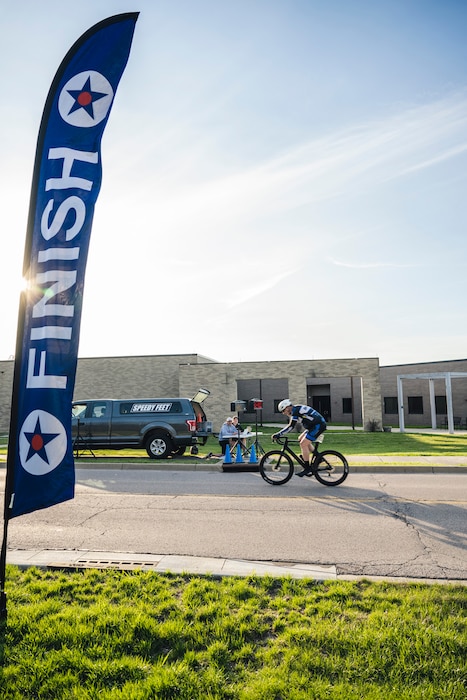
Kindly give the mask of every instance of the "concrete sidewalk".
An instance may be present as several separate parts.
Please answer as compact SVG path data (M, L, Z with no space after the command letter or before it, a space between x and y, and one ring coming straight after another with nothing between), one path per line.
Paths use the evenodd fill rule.
M211 575L219 577L230 576L290 576L294 578L310 578L320 580L333 580L337 578L336 567L311 564L251 561L206 557L172 555L140 554L117 552L103 552L56 550L8 550L6 562L23 568L34 566L41 568L71 568L75 569L92 568L115 568L121 570L140 570L179 574L185 573Z
M155 571L160 574L185 574L213 576L217 578L231 576L260 576L285 577L323 581L342 580L352 581L361 579L399 583L446 584L467 586L467 580L415 578L367 575L363 576L340 574L335 565L323 565L308 563L254 561L232 559L175 555L139 554L124 552L101 552L82 550L7 550L7 563L23 569L34 567L45 569L61 569L80 570L89 568L104 569Z

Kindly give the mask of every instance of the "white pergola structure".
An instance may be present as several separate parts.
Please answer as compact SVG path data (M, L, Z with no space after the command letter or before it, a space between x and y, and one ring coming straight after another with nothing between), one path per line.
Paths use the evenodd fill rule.
M448 433L454 433L454 426L452 402L452 378L467 377L467 372L440 372L438 373L407 374L397 375L397 381L399 420L400 432L405 432L403 396L403 388L402 381L405 379L419 379L428 380L429 384L429 389L431 416L432 429L437 429L435 398L434 379L444 379L446 390L447 418L448 428Z

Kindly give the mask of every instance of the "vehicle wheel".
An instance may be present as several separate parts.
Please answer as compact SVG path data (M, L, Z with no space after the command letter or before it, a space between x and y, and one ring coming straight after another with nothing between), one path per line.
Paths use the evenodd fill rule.
M314 472L314 476L321 484L329 486L335 486L340 484L347 478L349 471L349 466L347 460L341 453L330 450L320 452L320 460L317 466L317 471Z
M161 433L152 433L147 440L145 446L148 456L153 459L167 459L174 449L173 444L169 436L165 433L159 432Z
M262 458L259 465L259 470L262 477L267 483L274 485L281 485L290 480L294 473L294 466L291 457L281 451L269 451Z
M186 446L181 446L172 450L172 456L181 456L185 453L186 449Z

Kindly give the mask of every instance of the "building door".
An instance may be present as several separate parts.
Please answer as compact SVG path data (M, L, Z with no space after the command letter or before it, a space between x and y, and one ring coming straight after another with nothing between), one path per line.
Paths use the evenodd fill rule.
M313 396L311 406L316 410L324 417L326 421L331 421L331 405L330 396L318 396Z

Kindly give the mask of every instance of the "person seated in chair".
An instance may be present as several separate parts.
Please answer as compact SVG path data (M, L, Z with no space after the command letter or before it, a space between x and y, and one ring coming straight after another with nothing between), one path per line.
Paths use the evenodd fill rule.
M233 419L230 417L228 417L222 426L219 433L218 440L222 451L222 455L225 455L227 447L228 446L232 445L232 441L236 438L238 434L238 430L233 424Z

